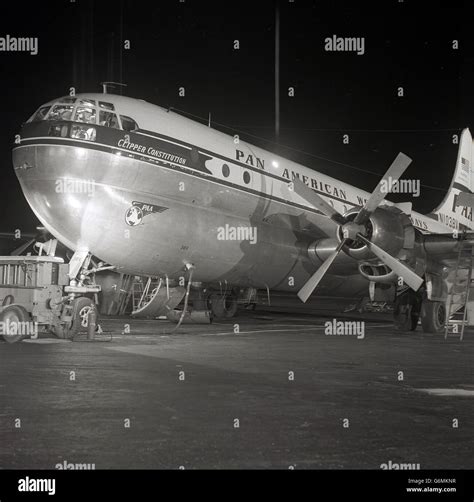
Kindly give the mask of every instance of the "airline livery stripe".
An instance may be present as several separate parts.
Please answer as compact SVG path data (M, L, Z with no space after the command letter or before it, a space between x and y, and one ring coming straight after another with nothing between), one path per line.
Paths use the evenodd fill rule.
M235 159L230 158L220 154L197 146L183 141L180 143L176 143L176 140L172 137L153 132L154 131L143 130L139 129L136 133L158 139L181 146L191 149L195 148L200 152L230 163L240 166L254 172L288 183L290 180L275 174L271 173L260 168L243 163ZM317 192L326 195L328 195L324 192ZM335 199L343 202L345 201L341 199Z
M307 211L316 214L324 216L323 213L316 209L300 204L296 203L255 190L230 182L213 177L187 167L179 165L175 167L156 159L152 162L142 158L141 155L132 154L127 151L130 157L137 161L143 162L152 165L175 171L180 171L187 175L197 177L218 185L224 186L260 197L286 205ZM75 147L83 147L85 143L92 149L110 154L112 147L89 143L89 142L80 142L76 145L74 140L70 140L71 143L60 146ZM53 142L32 142L29 144L25 144L15 148L22 148L30 146L59 146L57 141ZM348 201L344 201L351 206L355 206L355 204ZM29 140L22 140L22 143L26 143ZM118 148L115 150L122 150Z
M103 143L98 143L68 138L52 137L38 137L22 138L20 145L13 149L20 148L32 145L39 146L45 146L58 145L84 148L84 147L112 154L119 152L125 152L128 158L154 165L200 178L218 185L229 187L242 192L247 193L292 207L305 210L314 214L323 215L322 212L309 206L286 200L267 193L224 180L203 172L190 166L186 166L169 161L165 161L143 153L133 153L129 150ZM219 155L207 150L199 149L203 153L226 160L230 163L239 165L246 169L254 171L264 176L269 176L287 184L291 181L286 178L278 176L257 168L252 169L248 166L239 162ZM335 201L337 201L352 207L356 207L360 204L348 200L339 198L325 192L312 188L315 192ZM168 137L160 135L155 136L167 141L173 139ZM193 146L183 142L182 146L194 148ZM421 230L426 230L416 224L413 225ZM428 216L429 219L438 219Z
M176 166L175 170L183 171L187 170L198 176L215 182L222 185L241 189L242 191L265 197L270 200L284 201L289 205L314 212L318 214L324 214L319 211L307 206L300 204L291 202L244 186L226 181L211 175L206 174L190 166L185 166L169 161L164 161L155 157L142 153L139 154L133 153L129 150L103 143L97 143L84 140L77 140L69 138L49 137L32 137L22 139L21 145L14 148L19 148L33 145L37 146L42 145L61 145L64 141L67 144L83 148L85 147L96 150L112 153L118 151L126 153L127 157L146 162L153 165L160 165L164 167L168 165ZM335 201L354 207L358 206L358 204L335 196L319 190L312 189L317 193ZM289 179L273 175L261 170L253 168L258 174L270 176L286 184L291 183ZM216 155L211 152L202 151L211 155ZM228 162L233 163L237 163L229 158ZM142 157L153 160L150 162ZM244 164L243 165L247 169L249 167ZM39 139L42 142L38 143Z

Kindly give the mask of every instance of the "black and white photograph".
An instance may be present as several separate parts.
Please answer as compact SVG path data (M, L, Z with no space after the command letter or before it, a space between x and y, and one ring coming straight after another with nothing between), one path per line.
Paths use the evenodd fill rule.
M364 500L374 495L376 500L474 500L474 485L467 485L474 468L474 56L473 13L468 2L275 0L222 2L206 0L47 0L23 2L7 1L0 8L0 162L0 500L72 500L73 493L93 495L89 480L109 476L115 487L141 472L154 482L169 476L180 485L195 471L274 471L298 484L298 471L311 471L307 487L328 480Z

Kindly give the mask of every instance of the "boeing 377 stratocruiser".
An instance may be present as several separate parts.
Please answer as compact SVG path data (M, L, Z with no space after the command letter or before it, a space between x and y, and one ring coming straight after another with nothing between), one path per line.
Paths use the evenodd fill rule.
M72 284L80 286L90 278L86 271L91 254L121 272L162 278L167 287L167 309L175 308L186 292L175 283L192 270L192 283L199 291L203 305L208 300L215 314L232 316L236 289L249 288L296 292L304 302L313 293L321 296L361 298L370 295L371 299L395 302L395 323L403 329L415 329L420 317L424 330L438 333L444 327L448 305L453 310L462 304L452 285L470 279L471 265L459 260L472 243L472 236L461 231L474 229L471 208L458 206L460 192L469 193L474 189L472 139L467 129L462 132L454 177L444 201L431 215L412 213L410 204L393 204L384 197L397 182L411 161L401 153L371 194L160 107L136 99L108 94L80 94L56 99L41 106L23 126L13 148L13 164L26 199L39 220L61 242L74 251L70 274Z

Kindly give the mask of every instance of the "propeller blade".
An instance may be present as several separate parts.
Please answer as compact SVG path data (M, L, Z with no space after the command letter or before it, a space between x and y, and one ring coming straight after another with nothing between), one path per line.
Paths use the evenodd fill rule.
M364 242L375 255L400 277L402 277L405 283L411 287L415 291L417 291L423 283L423 279L419 276L410 268L389 254L381 248L367 239L362 235L358 233L357 237Z
M370 216L385 198L388 193L389 193L393 183L398 180L413 160L401 152L400 152L395 159L383 177L375 188L367 201L353 221L357 224L363 224L368 220Z
M412 203L410 202L401 202L403 203L398 203L394 204L394 206L401 210L404 213L408 215L411 215L412 213Z
M321 212L340 225L344 225L345 221L344 217L327 202L318 194L304 183L298 178L295 178L292 183L294 187L294 192L310 203L316 208L320 210Z
M304 303L311 295L314 290L318 285L337 256L346 242L346 239L343 239L335 250L328 257L298 292L297 295Z

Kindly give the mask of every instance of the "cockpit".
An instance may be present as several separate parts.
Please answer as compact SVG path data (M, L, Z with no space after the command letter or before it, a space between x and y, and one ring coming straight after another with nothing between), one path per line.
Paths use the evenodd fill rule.
M114 104L104 101L86 98L87 99L68 96L58 99L56 103L41 106L27 122L48 121L70 121L102 126L123 130L129 132L136 130L138 126L135 120L125 115L120 115L116 112Z

